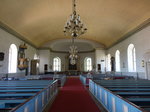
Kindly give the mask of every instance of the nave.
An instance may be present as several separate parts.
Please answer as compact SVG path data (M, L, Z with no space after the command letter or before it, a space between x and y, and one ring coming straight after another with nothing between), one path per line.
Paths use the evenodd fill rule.
M104 108L109 112L150 112L150 0L0 0L0 112L82 112L105 112L100 108Z
M83 86L78 77L73 77L75 78L68 78L65 85L60 90L57 97L56 98L48 112L100 112L99 108L97 106L93 100L84 86Z

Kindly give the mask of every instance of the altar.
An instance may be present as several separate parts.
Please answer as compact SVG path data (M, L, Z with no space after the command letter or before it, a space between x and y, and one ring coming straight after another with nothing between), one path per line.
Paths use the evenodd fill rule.
M76 63L77 64L72 65L70 62L69 56L67 54L66 59L66 68L65 72L66 70L66 75L71 76L78 76L80 73L80 66L79 62L80 58L78 56L78 59Z
M74 70L70 70L68 71L67 72L67 76L79 76L80 75L80 71Z

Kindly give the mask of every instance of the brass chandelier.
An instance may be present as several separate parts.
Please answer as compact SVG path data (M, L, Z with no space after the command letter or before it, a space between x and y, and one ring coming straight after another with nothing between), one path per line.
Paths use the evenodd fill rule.
M65 35L68 35L72 37L72 45L70 47L70 52L69 50L70 56L69 54L70 64L75 65L77 61L78 56L77 53L78 53L77 46L75 46L74 39L76 39L76 37L78 37L83 34L87 31L87 29L83 23L82 22L80 18L80 16L81 15L77 14L76 9L76 2L77 1L73 0L73 3L72 14L71 14L69 19L66 23L64 27L64 31Z
M87 31L87 29L83 23L82 22L80 18L80 16L81 15L77 14L76 9L76 5L75 0L73 0L73 5L72 12L73 10L72 14L71 14L69 19L66 23L64 27L64 33L67 35L69 35L73 37L74 38L79 36L83 34Z

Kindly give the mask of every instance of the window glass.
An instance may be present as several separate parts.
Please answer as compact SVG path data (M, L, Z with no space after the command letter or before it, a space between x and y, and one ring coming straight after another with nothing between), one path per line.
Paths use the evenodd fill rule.
M117 50L115 55L116 67L116 71L119 72L120 72L120 52L121 51Z
M16 73L17 71L17 48L15 44L11 44L9 50L9 58L8 71L10 73Z
M88 57L86 57L84 61L85 65L84 63L84 70L87 71L91 71L92 69L92 59Z
M53 70L56 71L61 71L61 59L58 57L57 57L53 59Z
M133 44L130 44L128 47L128 51L127 49L128 55L128 71L131 72L136 72L136 53L135 48Z

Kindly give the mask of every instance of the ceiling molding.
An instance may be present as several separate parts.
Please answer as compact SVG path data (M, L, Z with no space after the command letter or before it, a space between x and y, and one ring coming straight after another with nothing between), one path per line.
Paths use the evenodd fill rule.
M69 53L69 51L56 51L49 48L50 52L57 53ZM95 49L87 51L80 51L77 53L88 53L95 52ZM44 50L44 49L43 48L43 50ZM45 48L45 50L46 50L46 49Z
M92 48L101 48L105 49L106 48L105 45L102 44L94 40L87 39L83 38L77 38L75 41L75 43L81 43L81 42L90 44L94 47ZM72 43L71 38L62 38L64 39L60 38L62 39L57 39L49 41L44 45L38 48L52 48L56 43L60 43L60 44L65 42Z
M52 50L48 47L41 47L43 48L38 48L38 50Z
M125 40L131 36L132 35L140 31L150 25L150 18L148 19L141 24L139 25L135 28L123 36L116 42L107 48L105 49L107 50L111 48L121 42Z
M28 44L37 49L37 47L33 44L27 40L25 39L26 38L11 28L7 25L5 24L1 21L0 22L0 28L7 32L11 34L17 38L23 41Z
M82 51L78 53L90 53L95 52L95 49L88 51Z

